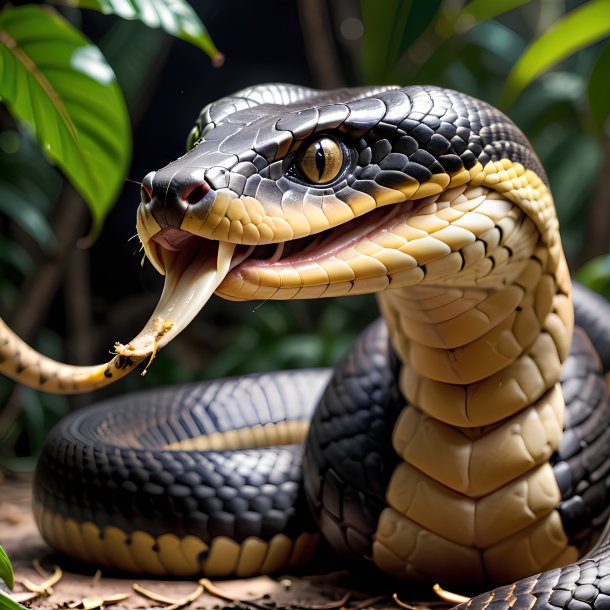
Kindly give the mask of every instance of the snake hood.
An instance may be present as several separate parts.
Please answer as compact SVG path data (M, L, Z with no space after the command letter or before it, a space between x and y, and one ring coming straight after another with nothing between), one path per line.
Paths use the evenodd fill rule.
M555 266L564 264L559 243L557 221L544 172L523 134L499 110L460 93L434 87L378 87L321 92L309 88L272 84L243 89L204 108L191 135L191 150L171 164L144 177L137 222L139 235L149 260L167 278L161 299L145 328L127 345L116 344L118 354L109 364L91 367L68 367L38 355L12 334L4 341L2 372L47 391L86 391L119 378L176 336L191 321L213 293L234 300L308 298L377 292L433 280L438 282L454 273L451 255L489 231L513 202L527 213L545 242ZM459 201L465 189L479 187L496 193L499 200L455 221L435 214Z

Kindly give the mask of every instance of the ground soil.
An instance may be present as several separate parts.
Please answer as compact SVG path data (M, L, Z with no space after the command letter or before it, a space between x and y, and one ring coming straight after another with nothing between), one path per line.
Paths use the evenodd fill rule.
M136 583L145 588L173 599L180 599L197 589L197 580L171 580L149 579L135 575L127 576L102 571L96 575L96 567L78 564L53 552L40 536L31 512L31 476L21 475L0 480L0 542L13 562L16 582L15 592L26 592L23 579L40 584L44 579L34 566L37 560L50 577L56 565L62 569L62 577L49 596L41 596L24 603L29 607L38 609L83 608L83 599L98 600L128 592L130 597L111 607L119 609L168 608L167 604L151 601L133 591L132 585ZM402 599L409 600L430 598L429 590L397 590L396 585L383 582L377 577L350 574L339 562L322 558L310 568L324 573L317 574L309 572L271 577L265 576L250 579L215 581L216 585L237 600L254 600L253 604L226 601L205 593L186 606L187 610L237 608L241 610L330 610L337 608L360 610L371 607L381 610L398 607L390 596L397 591Z

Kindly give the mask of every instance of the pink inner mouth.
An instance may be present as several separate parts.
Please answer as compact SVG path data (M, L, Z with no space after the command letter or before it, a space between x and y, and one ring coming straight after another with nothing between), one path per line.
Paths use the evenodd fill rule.
M412 201L376 209L352 221L343 224L335 228L312 235L284 242L256 246L246 245L238 245L232 258L229 273L239 273L246 268L275 265L285 266L304 264L329 258L341 250L347 248L372 235L386 230L412 213ZM174 252L180 252L181 268L197 257L215 253L217 242L193 234L178 228L166 228L155 235L151 240L156 246Z
M296 265L328 258L339 251L347 248L361 241L365 238L390 226L393 219L405 213L409 214L412 208L411 201L406 203L379 208L348 222L342 224L334 228L302 238L288 241L281 244L271 244L264 246L257 246L245 259L240 265L242 269L249 266L287 265ZM243 246L239 246L236 254L239 254ZM278 247L282 248L278 256Z
M179 251L185 244L185 242L193 237L193 235L181 229L170 227L163 230L153 236L152 240L164 248L171 251Z

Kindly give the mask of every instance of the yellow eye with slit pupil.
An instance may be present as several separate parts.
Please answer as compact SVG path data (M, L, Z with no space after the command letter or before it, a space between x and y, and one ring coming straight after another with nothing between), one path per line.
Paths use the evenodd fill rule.
M333 181L339 174L343 166L343 152L340 146L334 139L327 137L323 137L308 145L299 157L297 162L298 168L304 179L314 184L325 184Z

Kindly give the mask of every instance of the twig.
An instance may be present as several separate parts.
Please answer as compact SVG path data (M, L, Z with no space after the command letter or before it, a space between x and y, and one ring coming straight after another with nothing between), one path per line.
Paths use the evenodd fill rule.
M468 602L472 598L444 590L438 583L433 586L433 590L436 595L444 601L454 604L459 604Z
M100 607L110 605L117 603L126 599L130 596L130 593L123 593L110 596L97 598L85 598L80 601L77 605L82 605L85 610L93 610Z
M393 601L399 606L406 609L407 610L419 610L419 608L410 604L406 603L399 599L397 593L393 593L392 596Z
M259 610L269 610L269 606L262 604L258 604L257 602L249 600L237 598L220 589L207 578L203 578L198 581L200 585L204 587L205 591L211 595L230 602L253 607Z
M167 597L163 595L149 590L136 583L131 586L137 593L154 601L162 603L171 604L175 603L176 600Z
M35 598L40 596L40 594L36 592L32 592L28 591L29 592L22 592L7 594L6 595L16 602L19 603L30 601Z
M32 559L32 564L39 576L45 580L49 578L49 573L46 572L42 567L39 560L38 559L34 559L33 561Z
M182 598L176 600L162 595L146 589L135 583L131 585L137 593L157 602L171 604L163 610L175 610L191 603L203 594L204 588L201 584L190 594Z
M63 575L62 569L54 565L54 574L42 583L36 584L25 578L20 581L23 586L26 587L29 591L48 596L52 595L53 591L52 587L59 582Z
M240 600L232 596L215 586L208 578L203 578L198 581L201 586L203 586L206 592L214 596L227 601L238 602L242 600Z

